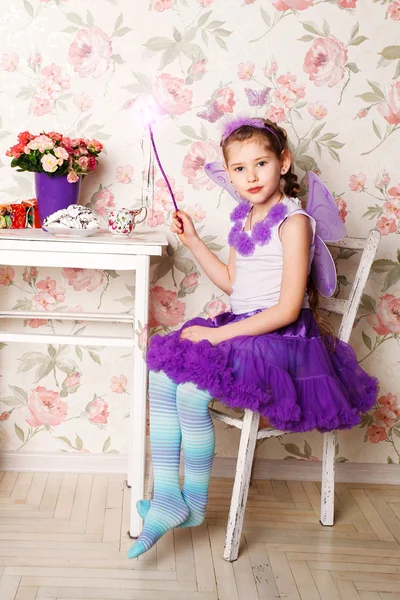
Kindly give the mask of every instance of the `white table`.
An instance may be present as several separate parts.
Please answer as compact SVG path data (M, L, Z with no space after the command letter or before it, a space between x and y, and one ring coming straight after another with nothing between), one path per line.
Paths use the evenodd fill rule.
M0 330L0 340L6 342L29 342L69 344L76 345L96 345L133 348L133 381L131 399L129 427L128 484L131 488L131 502L130 533L131 537L138 537L142 527L142 520L137 514L135 507L136 501L144 497L146 406L147 370L143 354L135 340L135 331L139 331L148 321L149 272L150 256L162 255L162 247L168 245L165 234L158 232L134 233L127 237L118 237L106 231L100 231L91 237L83 238L56 237L39 229L25 229L21 230L0 230L0 263L4 265L41 267L102 269L136 271L134 315L103 313L81 313L45 312L46 319L53 319L132 323L132 337L94 336L83 336L30 333L14 333ZM0 311L0 318L19 318L23 319L43 317L43 312L18 311Z

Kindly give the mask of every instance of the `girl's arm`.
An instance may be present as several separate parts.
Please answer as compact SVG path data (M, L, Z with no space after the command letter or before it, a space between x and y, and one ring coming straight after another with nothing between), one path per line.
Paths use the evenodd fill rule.
M297 320L302 306L307 283L309 254L312 237L312 232L308 217L301 215L294 215L286 221L282 231L283 261L283 271L281 289L279 302L274 306L246 319L217 328L191 327L183 330L181 337L189 339L196 342L206 338L214 345L237 336L255 336L274 331Z
M228 265L224 264L207 246L200 238L197 233L189 215L183 211L179 211L174 214L173 223L171 228L173 232L177 234L182 243L188 247L197 261L211 281L224 292L229 295L232 293L232 284L234 280L234 251L231 247L230 252Z

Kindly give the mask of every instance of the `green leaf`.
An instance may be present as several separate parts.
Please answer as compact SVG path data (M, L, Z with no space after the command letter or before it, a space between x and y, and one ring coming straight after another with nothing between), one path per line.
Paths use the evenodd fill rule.
M213 30L212 29L220 28L223 24L224 26L225 21L213 21L209 23L208 22L207 29Z
M79 435L77 433L76 435L75 442L75 446L80 450L84 449L83 448L83 442Z
M14 397L6 397L0 399L0 404L3 404L7 406L17 407L24 406L22 405L20 400Z
M330 27L328 22L324 19L323 20L323 31L326 36L329 36L330 34Z
M341 143L335 140L331 140L333 141L329 141L327 144L328 147L338 149L342 148L345 144L343 143Z
M67 437L63 436L55 436L55 439L58 439L62 441L72 448L73 446L71 442Z
M305 441L304 444L304 453L307 458L310 458L312 454L312 450L311 447L307 441Z
M400 264L400 247L397 251L397 259Z
M20 440L22 442L26 441L25 440L25 438L24 431L16 424L14 424L15 432L17 436Z
M362 336L364 343L369 350L373 349L372 348L372 342L370 337L363 331L362 332Z
M379 53L382 57L388 60L391 60L400 59L400 46L391 45L393 46L388 46L383 49L381 53Z
M85 26L85 24L79 14L75 13L66 13L66 15L65 15L67 19L76 25L83 27Z
M393 267L397 265L397 263L389 259L378 259L374 261L371 268L373 272L380 273L387 272Z
M383 292L388 290L391 286L395 285L400 279L400 265L397 265L397 266L390 270L387 274L385 279L384 286L382 289Z
M228 49L228 48L225 42L222 38L216 37L215 40L219 46L223 49L227 51Z
M195 131L193 127L189 126L183 126L180 128L182 133L187 136L195 139L200 140L201 138Z
M114 36L121 37L132 31L132 29L128 27L123 27L117 31L113 33Z
M49 346L48 344L48 353L53 359L56 355L56 350L54 346L50 344Z
M229 37L232 33L232 31L230 31L220 28L213 30L214 35L217 35L221 37Z
M208 46L208 36L206 31L204 30L203 29L201 33L203 41L206 46Z
M114 54L110 56L110 60L111 58L115 63L120 65L125 63L125 62L120 54Z
M372 125L373 123L373 130L375 134L380 140L382 139L382 135L380 130L378 126L377 125L373 119Z
M389 455L387 458L387 464L395 464L393 460Z
M329 141L336 137L337 137L338 133L335 134L331 133L325 133L319 140L319 142L324 142Z
M163 53L160 64L159 69L160 70L161 70L166 66L174 61L178 56L180 51L179 49L179 45L175 43L172 43Z
M114 31L118 30L122 24L123 20L123 15L122 12L116 20L114 26Z
M212 13L212 10L209 11L201 16L198 21L198 27L202 27L205 24Z
M314 39L314 36L310 35L305 35L303 36L299 38L298 37L298 41L302 41L306 42L310 41Z
M345 65L345 67L346 67L351 71L354 73L356 73L360 72L360 70L354 62L350 62Z
M375 84L372 82L368 80L368 83L371 88L375 94L379 96L382 100L385 100L385 96L384 94L377 84Z
M96 363L100 365L101 365L101 360L99 356L91 350L89 350L88 353L92 360Z
M340 157L338 153L330 147L328 146L327 148L329 153L333 159L337 161L338 162L340 162Z
M171 270L173 266L173 262L171 258L167 256L165 256L156 268L153 278L152 283L154 283L166 275Z
M109 449L111 445L111 440L110 435L104 443L102 449L102 453L106 453Z
M359 31L359 23L357 22L355 26L352 29L351 34L351 38L355 38Z
M33 18L34 14L34 11L32 5L26 0L23 1L25 10L30 17Z
M160 51L168 49L171 45L175 45L173 41L165 37L153 37L148 40L144 45L149 49L153 51Z
M320 134L322 130L325 126L327 124L323 123L319 125L311 132L311 138L314 139Z
M289 444L284 444L284 447L286 451L296 456L303 457L305 458L306 456L302 453L297 445L292 443L287 443Z
M55 367L55 362L53 358L47 358L37 370L35 379L35 383L37 383L42 379L52 372L52 371Z
M360 98L366 102L372 103L381 102L381 97L376 94L371 92L368 92L355 96Z
M321 32L313 22L303 22L302 24L305 30L309 32L319 36L324 35L323 32Z
M87 10L86 17L87 25L88 23L89 27L93 27L95 22L93 16L89 10Z
M369 39L368 38L364 36L359 36L354 38L349 41L348 45L354 46L358 46L359 45L365 41Z
M376 301L370 296L366 294L363 294L361 303L360 308L365 310L370 313L375 313L376 311Z
M188 258L176 258L174 262L174 267L185 274L186 275L190 274L190 273L196 269L195 263L194 263L192 259Z
M261 15L263 20L266 24L269 28L270 26L270 17L266 10L262 7L261 8Z

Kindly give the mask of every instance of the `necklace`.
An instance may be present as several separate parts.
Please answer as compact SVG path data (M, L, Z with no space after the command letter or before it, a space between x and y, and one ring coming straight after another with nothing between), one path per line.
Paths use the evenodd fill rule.
M254 253L256 245L264 246L270 242L272 235L272 228L276 225L283 219L287 212L287 206L279 201L269 211L265 218L254 225L250 232L244 231L243 228L245 221L252 207L246 202L241 202L232 212L230 216L231 221L234 223L230 231L228 238L229 245L235 248L240 255L245 256L249 256ZM249 226L251 226L251 214Z

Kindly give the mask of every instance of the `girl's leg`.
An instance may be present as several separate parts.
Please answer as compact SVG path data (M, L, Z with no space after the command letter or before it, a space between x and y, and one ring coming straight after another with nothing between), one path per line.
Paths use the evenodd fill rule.
M207 406L213 397L207 392L199 389L191 382L178 385L177 392L177 407L182 433L182 444L184 460L184 484L182 490L182 496L190 510L189 518L181 526L193 526L200 525L204 519L208 497L208 491L215 446L215 436L213 422Z
M154 497L145 521L143 529L135 544L131 547L128 553L129 558L137 557L155 544L161 536L169 530L185 522L189 514L189 509L182 497L179 480L179 472L181 437L181 431L177 408L177 385L162 372L150 372L149 379L150 413L150 438L154 475Z

